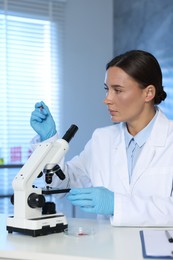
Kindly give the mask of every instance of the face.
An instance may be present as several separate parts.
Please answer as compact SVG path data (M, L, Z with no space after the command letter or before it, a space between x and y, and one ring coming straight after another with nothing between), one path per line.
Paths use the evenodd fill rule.
M114 66L109 68L106 72L105 79L105 87L107 94L104 102L108 107L113 122L124 122L131 123L135 122L141 118L144 113L146 97L145 89L141 89L138 82L137 82L132 78L125 72L120 68Z

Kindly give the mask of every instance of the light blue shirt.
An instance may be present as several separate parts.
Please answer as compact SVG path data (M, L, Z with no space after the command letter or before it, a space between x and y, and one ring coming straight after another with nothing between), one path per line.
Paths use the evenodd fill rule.
M128 166L129 178L129 182L131 181L131 177L133 172L134 167L141 152L151 132L155 121L158 113L157 109L156 111L156 114L146 127L139 132L138 131L137 135L133 136L128 132L127 128L125 128L125 140L127 156Z

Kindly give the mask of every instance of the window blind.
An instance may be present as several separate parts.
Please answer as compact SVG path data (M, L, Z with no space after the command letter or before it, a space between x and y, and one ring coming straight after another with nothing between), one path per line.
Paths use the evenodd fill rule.
M1 100L0 119L0 164L24 164L30 154L30 141L35 134L30 125L30 116L36 102L43 100L49 107L57 125L57 130L61 131L60 127L61 117L61 93L63 74L63 50L64 28L64 23L65 1L61 0L0 0L0 96ZM8 195L12 190L12 180L17 170L1 169L0 184L0 195ZM1 212L7 212L9 208L5 199L0 199L0 208Z
M43 100L48 104L57 124L57 128L60 129L60 118L62 75L63 49L64 11L65 1L49 0L0 0L0 79L1 115L0 134L1 132L0 143L0 157L3 157L5 163L24 163L30 153L28 145L31 138L35 134L29 125L30 115L34 108L34 104L38 101Z

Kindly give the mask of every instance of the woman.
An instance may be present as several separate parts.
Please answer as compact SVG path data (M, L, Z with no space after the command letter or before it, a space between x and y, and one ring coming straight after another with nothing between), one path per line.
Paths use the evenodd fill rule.
M117 124L95 130L91 139L86 145L81 154L73 158L72 160L61 165L66 177L64 181L59 180L55 176L53 185L57 187L69 187L72 188L67 198L75 205L79 205L83 211L106 215L110 215L111 225L126 225L130 226L139 225L173 225L173 200L172 196L173 178L173 123L162 112L157 106L166 98L166 94L162 86L162 75L160 67L157 61L153 55L147 52L139 50L132 50L116 57L106 65L105 86L107 94L104 102L107 106L113 122ZM42 102L35 104L35 109L31 116L31 125L40 136L42 142L49 138L53 141L57 138L55 124L47 106ZM41 111L39 106L43 106Z

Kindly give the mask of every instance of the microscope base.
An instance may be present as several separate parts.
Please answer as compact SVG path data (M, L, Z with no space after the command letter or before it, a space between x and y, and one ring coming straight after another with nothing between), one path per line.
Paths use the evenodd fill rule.
M19 219L21 218L16 219L15 217L8 217L7 221L7 225L6 230L7 228L8 233L17 232L33 236L34 237L46 235L50 234L55 233L63 232L67 227L67 222L65 216L61 214L57 215L58 214L54 215L51 215L43 216L39 218L27 219Z

